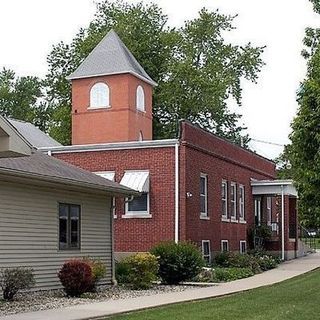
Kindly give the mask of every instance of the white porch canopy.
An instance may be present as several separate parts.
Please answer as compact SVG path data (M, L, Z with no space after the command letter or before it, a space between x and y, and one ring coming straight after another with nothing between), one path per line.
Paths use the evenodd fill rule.
M120 183L122 185L130 188L137 191L146 193L149 192L149 171L126 171Z
M257 180L251 179L252 193L254 195L281 195L281 234L282 260L286 259L285 258L285 244L284 237L285 239L284 222L284 214L285 210L284 205L284 196L287 195L291 196L298 197L297 189L294 187L293 180Z
M288 195L297 197L298 195L297 191L294 185L292 180L253 180L252 178L251 182L252 190L252 194L255 195L280 195L283 193L284 195Z

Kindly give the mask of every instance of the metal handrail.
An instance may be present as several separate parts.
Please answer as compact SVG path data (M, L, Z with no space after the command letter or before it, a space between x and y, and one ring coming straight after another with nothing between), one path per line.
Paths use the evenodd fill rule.
M299 226L299 236L300 240L301 240L312 249L315 250L316 250L317 246L316 241L316 233L315 233L300 225Z

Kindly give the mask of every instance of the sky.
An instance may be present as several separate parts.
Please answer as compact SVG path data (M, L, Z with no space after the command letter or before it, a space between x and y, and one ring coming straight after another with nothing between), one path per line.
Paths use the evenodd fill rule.
M226 14L238 14L235 23L236 30L227 35L227 41L240 45L250 42L255 46L267 46L262 57L266 64L262 70L257 84L243 81L243 102L241 107L237 107L231 104L230 108L243 115L241 122L247 127L247 131L252 139L276 143L281 145L289 143L290 124L297 110L296 92L306 73L306 64L300 53L303 47L302 42L304 35L305 28L309 26L313 27L320 26L320 16L314 13L308 0L173 0L153 0L169 15L169 25L174 26L181 26L185 20L193 19L203 6L213 10L217 9ZM42 77L46 74L47 68L46 58L50 51L52 46L60 41L70 42L81 27L86 27L93 17L95 12L95 1L91 0L9 0L0 2L0 68L4 67L13 69L19 76L32 75ZM282 147L253 141L250 146L260 154L269 158L274 158L282 151ZM133 3L138 1L128 0Z

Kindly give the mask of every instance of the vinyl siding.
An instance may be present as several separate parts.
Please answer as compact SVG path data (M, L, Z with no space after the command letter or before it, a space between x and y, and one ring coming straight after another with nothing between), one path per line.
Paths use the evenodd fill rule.
M57 276L57 272L65 261L71 258L87 256L101 259L107 266L107 276L103 283L110 283L112 279L112 254L110 204L110 197L98 195L80 193L63 190L40 188L29 185L23 185L0 181L0 267L16 267L20 266L33 268L36 280L36 289L47 289L61 287ZM81 205L81 249L77 251L59 251L58 240L58 202L77 204Z

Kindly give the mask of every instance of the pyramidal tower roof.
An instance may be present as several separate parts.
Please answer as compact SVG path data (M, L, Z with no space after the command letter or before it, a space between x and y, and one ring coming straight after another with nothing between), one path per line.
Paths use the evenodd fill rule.
M110 30L107 34L80 65L67 79L70 80L100 76L108 75L129 73L154 86L157 85L138 62L122 41L114 30Z

